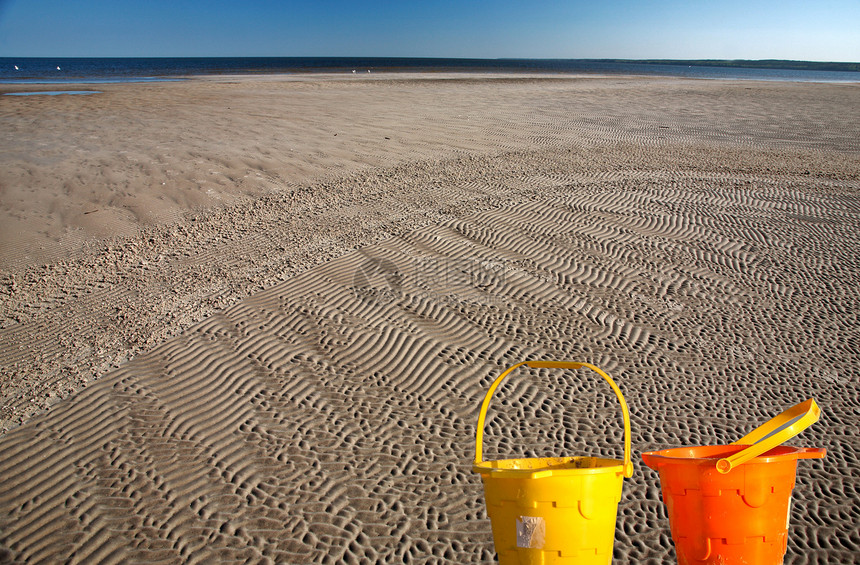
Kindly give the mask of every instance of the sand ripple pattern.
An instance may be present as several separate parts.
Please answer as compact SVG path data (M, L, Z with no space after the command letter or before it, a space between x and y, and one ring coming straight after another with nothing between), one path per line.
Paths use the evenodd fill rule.
M728 442L794 402L813 396L824 409L823 419L795 443L828 448L825 462L799 464L786 563L849 563L860 550L857 441L860 286L860 198L851 182L766 176L632 171L565 178L551 174L520 179L545 193L473 214L432 223L349 253L240 301L117 369L45 415L6 434L0 446L0 560L13 563L248 563L475 563L492 561L494 552L479 479L470 473L475 419L481 397L494 376L510 364L528 358L584 359L599 365L614 375L630 404L635 452L677 445ZM591 376L537 371L513 379L500 390L487 425L487 457L586 454L621 457L620 414L611 393ZM616 563L669 563L674 557L656 475L638 462L635 477L626 482L616 535Z
M137 86L107 85L98 97L0 97L0 435L131 359L246 297L350 251L423 226L512 203L563 196L569 185L636 182L685 190L691 181L708 179L740 190L776 182L799 190L855 190L859 187L860 113L857 85L792 84L615 77L408 75L223 78ZM757 214L756 201L740 213ZM27 89L24 85L4 85L3 90Z

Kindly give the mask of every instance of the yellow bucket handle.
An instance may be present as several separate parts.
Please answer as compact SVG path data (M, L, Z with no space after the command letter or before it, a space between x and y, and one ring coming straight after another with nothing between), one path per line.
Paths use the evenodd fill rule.
M624 477L630 478L633 473L633 465L631 461L631 433L629 413L626 402L620 390L616 384L607 374L597 367L588 363L580 362L531 361L525 361L517 364L509 368L496 378L486 394L481 407L478 422L476 436L476 449L475 464L479 466L482 462L483 449L482 445L484 424L487 411L492 395L504 379L517 368L526 365L531 368L548 368L571 369L575 370L585 367L595 371L609 383L616 395L623 410L623 418L625 439L624 440L624 454L623 469Z
M729 457L718 460L716 466L719 473L726 474L734 468L775 447L795 436L818 420L820 416L820 408L811 398L786 410L738 440L731 444L736 445L750 445L747 448Z

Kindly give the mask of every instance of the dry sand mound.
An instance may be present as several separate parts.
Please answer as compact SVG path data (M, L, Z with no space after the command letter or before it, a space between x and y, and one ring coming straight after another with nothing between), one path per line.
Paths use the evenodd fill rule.
M255 135L301 139L302 127L319 150L270 166L287 185L290 167L305 165L288 190L257 194L249 183L227 206L190 215L181 201L171 203L172 221L123 217L121 199L106 207L123 221L115 236L43 266L29 265L17 239L7 254L0 349L4 428L32 417L31 400L68 395L85 380L100 379L0 438L0 563L237 562L310 563L490 562L494 551L479 478L470 472L477 407L492 379L515 361L542 358L591 361L615 377L630 404L636 472L625 484L616 533L615 563L671 563L674 556L656 474L640 463L639 452L666 447L729 442L790 405L813 396L825 411L821 420L793 443L829 449L823 462L800 462L785 563L849 563L859 551L857 442L860 285L860 174L857 157L856 87L611 79L607 81L454 81L448 85L420 81L239 85L241 117L222 117L225 132L233 119L254 130L236 142L241 154ZM603 382L587 374L524 370L508 381L495 397L486 431L486 457L621 454L620 408ZM323 109L336 100L351 93L370 104L349 132L368 153L335 159L350 175L320 180L331 167L332 140ZM16 101L10 118L34 156L0 155L10 166L0 180L51 169L32 162L56 132L28 131L31 109ZM247 116L253 107L275 108L287 91L309 110L297 129L280 133ZM387 101L408 149L392 155L360 133ZM59 100L149 128L170 127L170 120L131 114L118 86L104 102ZM182 86L197 98L169 106L165 113L215 107L225 83ZM197 151L209 166L217 153L192 126L172 150ZM13 202L3 213L45 215L48 228L63 219ZM99 161L81 157L80 172L92 181ZM63 203L83 207L80 187L71 185ZM153 101L175 87L145 90ZM246 166L229 161L223 165L231 175ZM17 180L12 192L39 187Z

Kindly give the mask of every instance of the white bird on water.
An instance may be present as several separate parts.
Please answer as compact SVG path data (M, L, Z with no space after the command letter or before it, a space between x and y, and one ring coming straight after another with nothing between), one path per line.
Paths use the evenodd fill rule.
M19 70L19 67L16 65L14 65L14 69L17 70Z
M58 65L56 69L58 70L62 70L61 69Z

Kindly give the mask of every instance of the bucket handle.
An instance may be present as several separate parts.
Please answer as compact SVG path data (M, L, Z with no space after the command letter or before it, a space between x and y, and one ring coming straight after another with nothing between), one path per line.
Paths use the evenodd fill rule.
M719 473L723 474L765 452L783 443L817 421L820 416L820 408L811 397L806 401L796 405L786 410L733 443L733 445L750 445L747 448L731 456L718 460L716 466ZM807 456L802 458L807 458L816 456Z
M575 370L585 367L595 371L609 383L616 395L623 410L624 435L624 450L623 471L624 477L629 478L633 473L633 465L631 461L631 434L629 412L626 402L619 388L607 374L597 367L588 363L580 362L534 361L525 361L517 364L509 368L496 378L486 394L481 407L479 415L476 436L476 446L475 465L480 465L483 461L483 445L482 447L484 425L487 411L492 395L504 379L517 368L526 365L531 368L548 368L571 369Z

